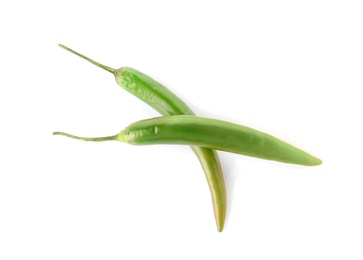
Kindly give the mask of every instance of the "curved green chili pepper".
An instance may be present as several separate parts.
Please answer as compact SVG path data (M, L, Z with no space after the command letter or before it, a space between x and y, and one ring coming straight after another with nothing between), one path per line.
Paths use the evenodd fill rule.
M147 75L135 69L128 67L122 67L118 69L114 69L99 63L59 43L59 46L97 66L113 74L118 85L130 93L134 95L152 107L163 115L194 115L194 112L178 97L167 88Z
M176 115L153 118L139 121L132 124L118 134L113 136L97 138L87 138L79 137L60 132L52 133L56 135L62 135L86 141L100 141L115 140L135 145L166 144L175 144L192 145L245 155L258 158L277 161L286 163L310 166L320 165L322 161L306 152L270 135L248 127L220 120L184 115Z
M194 112L178 97L163 85L144 74L132 68L127 67L123 67L117 70L99 63L63 45L59 44L59 46L67 50L105 70L114 74L117 84L146 103L163 115L194 115ZM220 162L217 154L215 151L205 148L193 146L192 149L197 156L203 168L209 187L212 199L213 207L218 231L223 231L226 212L226 194L224 181Z

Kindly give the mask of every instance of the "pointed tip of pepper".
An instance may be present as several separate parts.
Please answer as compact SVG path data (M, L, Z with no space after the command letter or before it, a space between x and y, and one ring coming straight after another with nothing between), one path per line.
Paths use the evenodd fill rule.
M222 232L224 228L224 223L217 223L217 228L218 232Z
M322 160L317 158L317 162L316 165L320 165L324 162Z
M310 166L317 166L322 164L322 160L318 158L314 157L312 157L312 158L307 165Z

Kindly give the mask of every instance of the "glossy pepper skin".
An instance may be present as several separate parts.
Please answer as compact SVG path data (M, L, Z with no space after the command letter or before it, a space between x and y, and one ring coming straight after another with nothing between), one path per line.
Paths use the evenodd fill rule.
M127 143L135 145L168 144L176 144L191 145L240 154L253 157L286 163L310 166L320 165L323 161L294 146L266 133L244 126L225 121L214 119L184 115L177 115L175 116L167 116L148 119L139 121L132 124L122 131L117 136L117 140Z
M193 111L179 98L167 88L161 84L145 74L135 69L128 67L123 67L115 71L115 79L118 85L130 93L134 95L152 107L156 110L163 115L195 115Z
M276 161L285 163L309 166L314 166L322 164L321 160L294 146L266 133L244 126L221 120L185 115L175 115L153 118L139 121L132 124L119 133L113 136L93 138L89 138L79 137L60 132L55 132L54 135L62 135L81 140L88 141L102 141L115 140L134 145L174 144L185 145L192 145L244 155L257 158Z
M117 84L130 93L134 95L152 107L163 115L194 115L194 112L178 97L167 88L147 75L135 69L127 67L123 67L117 70L94 61L83 55L61 44L59 46L71 52L104 69L105 70L114 74ZM207 148L193 146L192 148L199 160L204 171L208 184L210 190L217 228L220 233L223 229L225 220L227 203L225 185L222 170L218 156L216 152Z

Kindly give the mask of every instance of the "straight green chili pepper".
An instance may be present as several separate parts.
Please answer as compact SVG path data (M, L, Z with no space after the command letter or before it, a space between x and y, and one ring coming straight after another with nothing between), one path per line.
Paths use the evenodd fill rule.
M112 136L96 138L87 138L75 136L61 132L54 132L53 135L62 135L86 141L101 141L114 140L135 145L168 144L172 144L191 145L240 154L253 157L286 163L310 166L320 165L322 161L306 152L270 135L248 127L220 120L186 115L176 115L153 118L139 121L132 124L116 135Z
M94 64L99 67L113 74L114 74L117 84L146 103L163 115L194 115L194 112L178 97L163 85L141 72L129 67L123 67L117 70L99 63L63 45L59 44L59 46ZM222 232L224 225L227 204L226 201L226 194L224 180L220 163L217 153L210 149L201 147L193 146L192 149L197 156L203 168L209 187L212 199L213 207L218 231Z

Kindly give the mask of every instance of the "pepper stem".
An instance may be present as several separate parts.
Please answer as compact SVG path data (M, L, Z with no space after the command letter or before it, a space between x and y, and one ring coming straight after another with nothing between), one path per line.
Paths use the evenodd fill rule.
M65 46L66 45L59 44L58 46L78 56L82 58L99 67L111 73L115 74L116 71L117 70L110 67L106 66L91 59L71 49Z
M53 135L60 135L75 139L85 141L91 141L95 142L110 141L117 140L118 135L109 136L103 137L90 138L84 137L80 137L72 135L67 133L61 132L53 132Z

